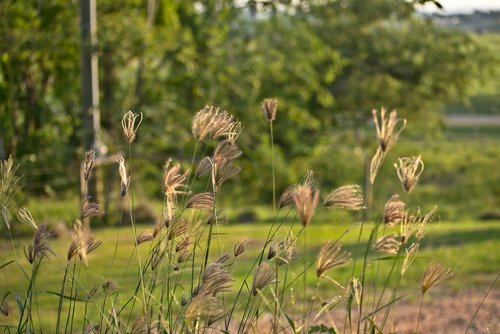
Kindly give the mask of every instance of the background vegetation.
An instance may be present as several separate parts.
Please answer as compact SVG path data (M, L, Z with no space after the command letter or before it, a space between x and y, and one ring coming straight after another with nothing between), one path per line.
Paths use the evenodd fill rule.
M498 128L447 130L441 112L498 114L498 37L494 19L498 13L478 13L468 16L423 16L415 12L419 5L399 0L303 1L168 1L106 0L97 2L99 71L101 92L101 131L98 135L108 152L116 152L121 138L119 119L126 109L144 113L144 126L148 131L140 134L136 156L142 161L143 195L149 199L160 199L156 181L161 176L161 166L168 157L186 161L185 152L193 150L189 130L191 116L205 104L213 104L230 110L245 126L241 139L243 149L243 171L229 197L244 208L270 202L270 173L263 173L271 167L267 127L260 110L260 104L265 97L278 97L279 115L275 127L277 186L280 191L299 179L308 168L313 169L328 186L340 185L340 179L361 183L365 174L360 165L374 148L368 121L373 107L395 108L411 122L406 134L409 143L430 165L421 198L424 205L439 202L444 218L493 217L498 215L499 173L494 166L498 161ZM13 156L19 164L26 193L59 198L76 197L79 183L78 166L84 147L79 70L80 45L78 3L59 0L47 1L1 1L0 13L0 157ZM111 181L117 168L108 166L101 168ZM464 201L462 197L465 187L474 193L474 200ZM110 181L105 188L114 191Z

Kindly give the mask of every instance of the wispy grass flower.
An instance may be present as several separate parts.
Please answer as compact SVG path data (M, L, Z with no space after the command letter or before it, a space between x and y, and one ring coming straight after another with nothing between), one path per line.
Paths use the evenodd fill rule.
M182 173L180 164L178 163L170 167L171 162L170 158L166 163L164 168L163 183L163 187L165 195L170 201L175 201L178 194L186 194L187 185L185 183L189 174L189 170L187 170Z
M385 152L379 147L376 152L372 158L370 165L370 184L373 185L384 160L385 156Z
M119 164L119 173L121 181L121 196L124 197L127 193L128 188L130 184L130 178L127 171L125 163L125 160L122 156L115 161Z
M314 172L310 170L307 170L306 174L301 181L299 185L295 184L291 185L287 188L285 190L280 197L278 204L280 209L281 208L294 204L294 195L296 192L298 186L301 185L309 188L314 191L319 190L319 183L314 176Z
M401 239L396 235L392 234L380 238L376 241L375 245L375 249L378 251L387 253L392 254L397 254L401 246Z
M346 263L351 260L351 255L349 252L343 251L341 245L336 245L332 241L328 241L323 244L317 256L316 263L316 273L317 277L322 277L324 273L334 267L342 265Z
M148 230L146 230L139 233L139 235L137 237L137 245L139 245L142 243L154 240L155 237L154 237L153 233Z
M268 263L264 262L257 268L254 274L253 282L252 287L252 295L256 295L264 288L274 280L276 276L276 272L274 268Z
M83 202L82 204L81 213L81 219L84 219L102 215L104 214L104 211L101 211L98 204L90 201L90 198L86 198Z
M362 210L364 207L364 202L362 193L361 188L357 185L348 185L339 187L329 194L326 199L324 203L325 207L330 208L337 208L351 210Z
M440 263L433 263L428 266L423 275L421 279L421 291L423 295L432 287L438 284L444 280L452 276L453 274L451 270L443 267Z
M405 215L405 203L400 199L399 195L395 194L390 197L390 198L386 203L384 207L384 224L388 226L393 226L398 224L404 219Z
M406 125L406 119L398 119L396 110L391 111L388 117L387 117L385 108L381 108L380 112L380 116L378 116L378 110L372 110L373 118L376 129L377 139L380 147L383 152L387 152L397 140L400 134L404 129Z
M215 296L219 292L229 291L231 287L233 280L230 274L224 267L223 263L219 262L215 262L207 265L207 266L202 276L202 291L207 294Z
M274 121L276 118L278 104L278 100L275 98L268 98L263 101L262 105L262 109L266 118L270 121Z
M242 254L246 249L251 242L251 239L245 237L233 246L233 253L235 257L235 258Z
M207 211L212 211L214 207L215 203L215 199L213 194L210 192L202 192L204 193L199 193L194 195L190 198L188 200L186 204L186 208L188 208Z
M95 157L96 152L92 148L84 153L83 172L84 179L86 182L90 178L92 170L94 165Z
M48 225L44 224L39 227L35 232L33 240L33 243L29 245L28 250L25 254L28 261L33 264L36 258L41 260L48 257L49 253L54 254L49 244L49 239L52 235Z
M30 225L35 228L33 229L38 229L38 227L35 221L32 216L31 212L26 208L22 208L18 210L17 216L18 220L23 223L29 225Z
M121 123L123 129L124 135L128 143L130 144L134 141L136 137L136 133L143 119L143 115L142 113L138 114L128 111L123 117Z
M398 159L398 164L394 164L397 171L398 176L405 190L409 193L412 191L418 181L419 178L424 169L424 164L420 156L416 157L406 157Z
M296 189L293 197L297 210L301 222L304 227L310 223L313 216L319 200L319 191L315 191L308 187L300 185Z

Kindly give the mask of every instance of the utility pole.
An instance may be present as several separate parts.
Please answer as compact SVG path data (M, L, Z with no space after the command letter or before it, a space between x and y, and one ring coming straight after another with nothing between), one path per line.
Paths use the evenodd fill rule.
M97 42L96 2L96 0L80 0L81 30L81 65L83 121L84 135L84 144L87 149L91 147L95 149L98 156L104 154L103 150L103 146L99 139L100 125L99 94L98 69Z
M82 106L83 142L85 149L93 148L96 152L96 162L98 162L107 154L107 148L100 140L100 120L99 97L98 66L97 43L97 29L96 6L96 0L80 0L80 17L81 39L81 62ZM95 196L98 203L102 199L104 190L102 172L101 168L96 168ZM89 189L81 189L82 202L88 195Z

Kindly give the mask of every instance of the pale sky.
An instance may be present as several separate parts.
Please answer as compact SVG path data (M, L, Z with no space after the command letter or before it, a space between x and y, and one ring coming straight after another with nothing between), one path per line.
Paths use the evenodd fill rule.
M444 8L444 13L458 13L456 12L465 13L471 12L475 10L500 10L500 0L437 0L442 4ZM423 9L423 11L428 12L433 12L437 11L443 13L443 11L437 9L434 5L428 4Z

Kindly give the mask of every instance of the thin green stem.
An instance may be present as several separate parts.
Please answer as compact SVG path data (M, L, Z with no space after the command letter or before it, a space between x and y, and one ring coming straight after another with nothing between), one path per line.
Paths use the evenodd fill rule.
M273 201L273 211L276 215L276 192L275 171L275 161L274 144L273 125L273 121L271 120L269 121L270 135L271 145L272 165L272 181Z
M481 302L478 306L466 329L465 334L467 334L467 333L471 327L471 326L481 307L491 291L495 285L500 276L500 271L499 274L498 274L486 293Z
M419 310L417 318L415 333L418 334L420 319L421 319L422 307L423 309L424 294L422 294L420 302Z

